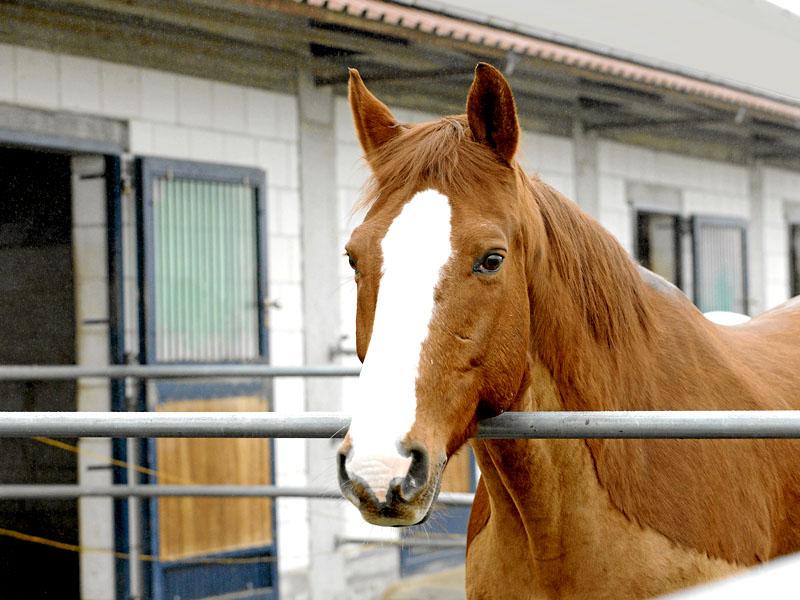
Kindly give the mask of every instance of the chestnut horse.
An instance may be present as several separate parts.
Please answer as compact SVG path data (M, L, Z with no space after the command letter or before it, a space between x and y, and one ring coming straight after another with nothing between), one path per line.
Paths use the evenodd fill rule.
M363 363L352 423L338 456L341 490L371 524L398 526L420 523L430 512L447 461L476 431L477 420L506 411L800 409L800 303L797 299L739 326L719 326L706 319L678 289L636 265L609 232L541 180L527 177L514 159L521 134L510 87L497 69L480 63L467 97L466 114L415 126L398 123L386 106L369 92L356 71L350 71L349 96L357 133L374 177L364 202L367 215L346 246L358 287L357 352ZM470 599L589 598L645 598L708 580L800 548L800 443L785 440L471 440L481 473L468 529L466 593Z

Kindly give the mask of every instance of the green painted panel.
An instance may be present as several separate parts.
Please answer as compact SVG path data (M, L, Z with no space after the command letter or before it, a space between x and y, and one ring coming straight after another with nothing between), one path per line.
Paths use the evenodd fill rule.
M745 259L743 248L744 227L739 225L709 222L701 225L696 232L699 238L696 242L698 255L694 259L699 262L698 279L695 283L697 304L701 311L729 311L742 313L746 312L747 303L745 281Z
M176 178L158 178L154 183L155 320L157 361L211 361L248 359L258 357L257 243L256 234L257 218L254 190L246 185Z

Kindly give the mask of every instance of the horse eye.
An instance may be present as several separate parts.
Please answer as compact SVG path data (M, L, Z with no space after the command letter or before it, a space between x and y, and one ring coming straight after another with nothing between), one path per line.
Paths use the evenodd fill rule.
M350 267L354 270L356 270L357 266L357 262L356 261L352 256L348 255L348 259Z
M504 260L502 255L495 253L489 253L472 269L476 272L487 273L493 273L499 270Z

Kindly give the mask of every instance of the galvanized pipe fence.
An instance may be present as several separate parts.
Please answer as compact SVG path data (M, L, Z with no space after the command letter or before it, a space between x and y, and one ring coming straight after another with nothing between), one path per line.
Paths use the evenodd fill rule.
M199 412L1 412L0 417L0 437L115 437L140 438L161 437L180 438L193 437L212 438L243 437L286 438L342 438L349 427L350 417L341 413ZM691 439L800 438L800 411L581 411L567 412L509 412L479 422L476 437L480 439L584 439L588 438Z
M328 438L342 437L349 426L349 417L338 413L210 413L94 412L62 413L0 412L0 437L227 437ZM591 412L554 412L508 413L480 422L476 437L483 439L589 438L677 438L685 439L800 438L800 411L647 411ZM337 377L358 375L360 368L331 365L295 367L281 367L259 364L195 364L191 365L113 365L98 367L72 366L0 366L0 381L23 380L67 380L87 378L134 379L214 378ZM208 486L110 486L106 489L52 486L0 486L0 497L47 497L85 495L138 498L174 495L195 495L340 498L339 492L331 490L284 488L277 486L217 486L211 491ZM442 496L443 503L449 503L447 496ZM468 501L462 496L455 503Z
M507 413L479 422L476 436L480 439L580 439L591 438L690 439L800 438L800 411L582 411L578 412L549 412ZM289 414L265 412L248 413L196 412L168 413L138 412L0 412L0 437L213 437L332 438L343 437L349 425L350 417L339 413L305 413ZM87 378L131 379L305 377L337 377L358 375L359 368L334 366L298 367L279 367L264 365L114 365L105 367L55 366L0 366L0 381L23 380L67 380ZM0 498L65 498L99 496L131 499L176 496L219 497L322 498L341 499L338 490L273 486L189 485L124 485L102 486L61 485L0 485ZM355 538L336 539L336 546L354 543L416 545L428 542L417 540L378 540ZM438 502L444 505L470 505L473 494L441 493ZM429 540L431 547L463 547L463 540Z
M337 489L264 485L172 485L158 484L142 485L138 484L130 485L119 484L115 485L97 486L66 484L6 484L0 486L0 499L68 499L85 497L137 498L182 497L201 497L205 498L218 497L243 498L303 498L343 500L341 492ZM441 492L436 503L445 506L471 506L473 494L467 493Z
M92 367L69 365L6 365L0 366L0 381L27 381L70 380L86 378L97 378L116 379L129 378L141 380L154 379L199 378L225 378L328 377L357 376L361 368L335 365L307 366L299 367L256 364L177 364L175 365L111 365L99 367Z

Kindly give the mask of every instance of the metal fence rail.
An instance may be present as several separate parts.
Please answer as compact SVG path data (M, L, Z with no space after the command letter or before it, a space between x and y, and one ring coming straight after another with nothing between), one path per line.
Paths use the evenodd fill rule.
M0 365L0 381L18 381L71 380L85 378L107 378L114 379L127 378L144 379L189 378L249 378L272 377L328 377L357 376L361 368L332 365L289 367L253 364L180 364L178 365L112 365L100 367L91 367L67 365L55 366L26 365L24 366Z
M459 536L450 538L423 537L379 538L357 537L336 537L334 541L334 545L337 549L342 546L354 544L361 545L386 546L411 547L419 547L435 549L466 549L466 536Z
M146 412L115 413L110 412L0 412L0 437L259 437L282 438L342 438L349 425L350 417L341 413L195 412L164 413ZM594 412L509 412L479 423L477 437L485 439L590 438L676 438L690 439L713 438L800 438L800 411L598 411Z
M84 497L141 498L170 497L225 497L242 498L246 497L267 498L304 498L344 500L339 490L309 487L293 487L262 485L165 485L161 484L147 485L110 485L104 486L70 485L13 484L0 486L0 499L35 499L40 498L55 499L64 499ZM471 506L474 494L466 493L441 492L437 500L438 504L449 506Z

